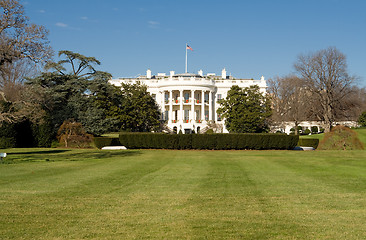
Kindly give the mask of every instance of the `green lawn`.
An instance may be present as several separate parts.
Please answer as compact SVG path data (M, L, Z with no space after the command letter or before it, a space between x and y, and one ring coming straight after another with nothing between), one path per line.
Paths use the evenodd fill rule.
M8 151L7 164L0 164L0 239L183 239L365 239L366 201L366 151L185 151L153 150L102 151L96 150L32 149L14 149Z

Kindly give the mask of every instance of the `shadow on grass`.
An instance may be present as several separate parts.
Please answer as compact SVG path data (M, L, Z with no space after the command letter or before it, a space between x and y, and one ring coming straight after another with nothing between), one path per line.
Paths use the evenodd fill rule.
M49 150L33 151L17 152L8 153L7 155L26 154L51 154L62 153L67 152L72 150L68 150L64 149L62 150Z
M140 154L142 154L138 151L128 151L122 150L124 151L108 151L88 152L81 152L69 154L65 154L61 155L64 156L68 159L70 160L74 160L74 161L81 158L86 159L104 159L114 157L123 157L132 156Z
M18 152L9 153L9 156L2 162L6 164L11 164L25 162L42 162L71 161L78 161L101 160L107 160L111 158L120 157L122 158L141 154L140 152L135 150L131 151L125 151L127 150L119 151L111 151L89 150L81 150L79 149L75 150L62 149L58 150L42 150L38 151Z

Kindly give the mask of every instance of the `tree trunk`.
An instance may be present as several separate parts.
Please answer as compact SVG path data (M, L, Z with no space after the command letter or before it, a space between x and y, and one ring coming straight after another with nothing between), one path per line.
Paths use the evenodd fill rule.
M298 123L299 122L295 121L295 128L294 126L295 132L294 131L295 135L299 135L298 130Z

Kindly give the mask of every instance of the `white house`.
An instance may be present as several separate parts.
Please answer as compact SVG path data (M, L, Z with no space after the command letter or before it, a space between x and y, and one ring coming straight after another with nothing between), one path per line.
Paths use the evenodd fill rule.
M258 85L262 93L266 93L267 86L263 75L260 80L246 79L239 79L228 76L225 68L221 71L221 76L217 76L213 73L209 73L204 76L202 70L198 71L198 74L187 73L177 74L172 70L167 77L166 73L157 73L157 75L152 75L151 69L147 69L146 76L140 76L136 78L120 78L110 80L110 83L116 86L121 86L121 83L128 83L132 84L138 82L146 85L147 89L159 105L162 113L162 119L167 120L167 126L173 131L179 132L181 129L183 133L189 133L193 131L198 132L205 131L210 123L215 123L216 126L221 126L221 131L226 132L223 119L216 112L219 106L217 101L226 97L229 89L234 85L241 87L248 87L252 85Z

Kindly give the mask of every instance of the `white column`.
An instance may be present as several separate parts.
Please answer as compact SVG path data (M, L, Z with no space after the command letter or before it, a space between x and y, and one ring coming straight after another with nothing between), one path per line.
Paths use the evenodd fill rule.
M165 118L165 91L163 91L159 93L162 94L162 111L163 121Z
M180 104L180 112L179 110L180 115L179 113L180 116L178 116L179 120L181 120L182 123L184 119L183 103L183 90L179 90L180 92L180 100L179 98Z
M218 104L217 101L217 97L215 97L214 105L215 105L214 111L213 115L214 113L214 120L217 124L218 119L217 121L217 108Z
M209 119L211 122L212 118L212 104L213 106L212 101L212 93L213 92L209 91Z
M206 91L202 90L202 94L201 99L202 97L201 105L202 103L201 108L201 122L205 120L205 107L204 98L205 92Z
M192 123L193 123L195 119L194 118L194 111L195 107L193 106L195 106L194 97L194 90L191 90L191 117Z
M169 90L169 117L168 121L170 121L170 123L173 119L173 101L172 90Z

